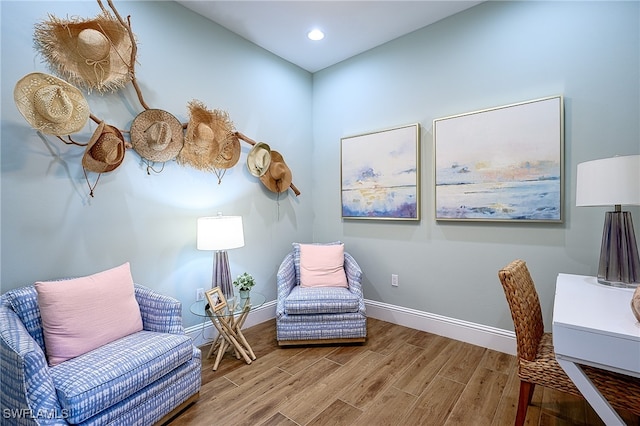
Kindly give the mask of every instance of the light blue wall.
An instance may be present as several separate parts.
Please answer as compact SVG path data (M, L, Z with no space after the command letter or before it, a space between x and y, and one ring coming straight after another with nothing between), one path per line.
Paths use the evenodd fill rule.
M302 195L277 199L240 166L230 170L218 186L215 177L170 163L160 175L147 176L135 151L128 152L123 166L101 178L94 199L89 198L80 163L83 151L37 135L20 116L11 96L16 81L29 72L47 70L32 48L33 25L49 14L90 17L98 12L97 4L90 0L73 2L0 2L1 26L1 270L2 291L44 279L87 274L130 260L135 280L180 298L188 307L196 288L209 286L212 254L195 250L195 220L219 211L244 216L246 247L229 252L233 274L246 270L258 277L258 288L272 300L275 296L275 269L293 241L343 240L364 268L366 298L510 330L511 321L496 271L515 257L526 258L537 282L546 318L550 324L555 277L558 272L595 274L604 208L575 208L575 169L578 162L615 155L640 153L640 10L638 2L491 2L471 9L317 73L313 76L171 2L115 2L121 14L131 16L139 47L137 74L147 103L187 120L186 102L197 97L211 108L227 109L238 130L255 139L266 142L284 154ZM433 220L432 155L432 119L557 94L565 96L565 224L501 224L437 223ZM418 224L340 220L340 137L417 122L422 125L422 219ZM88 97L93 113L126 130L141 108L131 87L118 95ZM390 274L399 273L400 287L390 287ZM87 139L95 128L89 125L79 137ZM186 313L187 327L199 321ZM250 147L243 143L242 163ZM640 210L631 210L640 223Z
M314 75L314 210L318 219L314 221L314 237L319 240L341 238L366 271L364 293L370 299L510 330L514 328L496 272L514 258L526 259L539 290L546 322L550 325L556 274L560 272L595 275L605 208L575 208L575 168L579 162L621 154L640 153L639 119L640 115L640 11L639 2L487 2L315 74ZM565 96L565 224L443 223L434 221L432 150L432 121L437 118L554 95ZM422 220L418 223L396 223L380 221L340 221L340 138L416 122L422 125ZM392 273L399 274L399 288L390 287ZM637 208L632 213L640 220Z
M22 76L35 71L49 72L33 48L33 27L50 13L60 18L68 16L93 17L100 11L96 1L56 2L0 2L2 46L1 197L1 277L2 291L41 280L92 273L130 261L134 280L179 298L187 308L194 298L196 287L210 288L213 252L197 251L195 245L196 218L221 212L244 217L245 247L229 251L232 275L247 271L256 276L258 290L275 299L275 269L294 241L311 240L312 220L311 202L312 180L310 169L312 75L172 2L114 2L122 16L129 15L138 41L137 78L148 105L169 111L184 123L188 121L187 102L198 98L210 108L227 110L237 129L254 140L266 142L284 155L302 195L296 198L291 191L279 199L245 170L244 163L250 146L243 142L240 163L228 171L219 186L215 175L169 163L160 174L147 175L138 155L132 150L127 152L124 163L114 172L102 175L93 198L89 197L81 165L83 148L65 145L53 137L41 138L20 115L13 101L13 87ZM127 131L134 117L142 110L131 84L120 94L88 96L92 114ZM92 122L76 138L87 141L96 126ZM200 322L185 310L186 326Z

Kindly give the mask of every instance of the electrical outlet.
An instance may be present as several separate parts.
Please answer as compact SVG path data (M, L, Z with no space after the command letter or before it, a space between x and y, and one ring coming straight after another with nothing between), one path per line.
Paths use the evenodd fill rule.
M196 301L200 301L204 300L204 288L197 288L196 291Z
M395 287L398 287L398 275L396 274L392 274L391 277L391 285Z

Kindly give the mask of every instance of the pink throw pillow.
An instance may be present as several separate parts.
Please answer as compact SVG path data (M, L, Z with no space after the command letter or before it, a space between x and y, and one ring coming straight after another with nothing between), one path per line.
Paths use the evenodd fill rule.
M307 244L300 244L300 287L348 287L346 276L344 269L344 244L329 245Z
M85 277L59 281L35 282L42 322L45 345L49 365L53 366L66 360L83 354L115 340L143 329L139 306L135 297L129 262L117 267Z

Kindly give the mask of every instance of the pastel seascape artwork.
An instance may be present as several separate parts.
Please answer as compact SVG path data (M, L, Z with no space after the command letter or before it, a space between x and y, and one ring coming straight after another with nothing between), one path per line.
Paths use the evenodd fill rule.
M418 177L417 154L417 125L392 130L343 139L342 144L342 217L357 218L418 219Z
M434 121L435 135L435 197L436 219L503 220L526 221L561 221L562 155L562 98L555 97L442 119Z
M437 218L461 219L560 220L560 166L556 163L544 161L509 165L501 168L486 168L479 164L462 164L454 163L448 167L437 170Z

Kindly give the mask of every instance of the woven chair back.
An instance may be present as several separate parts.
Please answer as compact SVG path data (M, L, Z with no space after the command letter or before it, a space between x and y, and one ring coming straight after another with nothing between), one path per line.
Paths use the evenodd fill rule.
M515 260L499 271L499 277L509 305L515 329L517 344L517 354L519 358L531 361L535 359L540 341L544 332L544 324L538 294L525 262L521 260Z

